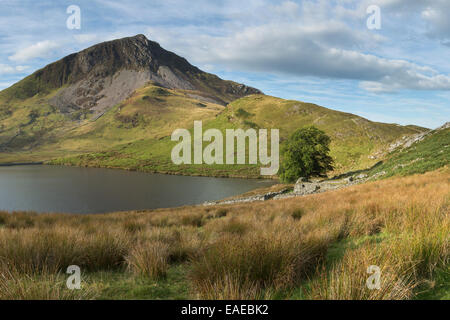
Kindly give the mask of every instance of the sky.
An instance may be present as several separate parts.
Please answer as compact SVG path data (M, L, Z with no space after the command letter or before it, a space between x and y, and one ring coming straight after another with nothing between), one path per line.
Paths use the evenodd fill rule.
M450 0L266 0L131 0L52 0L0 0L0 91L35 71L56 60L100 42L138 34L143 34L166 49L186 58L189 62L208 72L255 87L270 95L314 103L333 109L356 114L371 120L405 125L412 124L435 128L450 120ZM80 8L80 29L68 28L67 21L73 13L66 10L73 5Z

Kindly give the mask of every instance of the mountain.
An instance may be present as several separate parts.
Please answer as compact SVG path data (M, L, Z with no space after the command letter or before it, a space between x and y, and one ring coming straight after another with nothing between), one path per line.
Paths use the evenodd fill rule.
M450 122L436 129L406 137L392 144L389 149L391 151L385 159L366 172L370 175L385 178L397 175L408 175L422 173L435 170L442 167L450 164Z
M37 71L30 76L2 92L2 96L23 99L30 98L37 94L49 93L53 90L64 87L50 101L50 105L54 106L64 112L82 109L88 109L97 114L102 112L125 99L135 90L152 81L167 88L198 91L198 98L224 105L231 101L246 95L260 92L259 90L229 81L224 81L216 76L202 71L188 63L185 59L164 49L157 43L149 40L143 35L135 36L102 43L68 56Z
M68 56L41 69L10 87L0 92L0 162L49 161L53 163L110 167L187 174L237 176L257 176L256 166L174 166L170 160L170 151L174 144L170 139L171 132L178 128L192 128L193 120L203 120L205 128L214 127L221 129L243 127L278 128L283 142L296 128L313 124L327 132L332 138L331 152L336 161L337 171L366 168L383 158L387 147L401 137L428 131L421 127L379 123L370 121L352 114L335 111L312 104L266 96L256 89L230 81L223 80L216 76L202 71L181 57L164 49L157 43L149 40L143 35L101 43Z
M41 69L10 87L0 92L0 151L4 152L33 149L46 143L64 138L68 130L75 130L97 120L112 108L128 98L137 90L146 87L157 87L161 90L172 89L183 95L182 101L176 101L180 105L190 105L193 100L206 106L204 113L208 113L208 106L213 105L215 109L243 96L261 92L256 89L230 81L223 80L216 76L202 71L188 63L185 59L164 49L158 43L148 40L143 34L137 36L101 43L77 53L72 54ZM160 101L153 100L149 102L154 109L159 109ZM122 118L127 121L126 110ZM163 113L168 114L170 110L166 108Z
M400 138L413 136L429 130L418 127L404 126L374 122L352 114L332 110L313 104L292 100L287 100L260 94L245 97L234 101L222 110L219 110L213 118L203 118L203 130L214 128L221 130L225 137L225 130L231 128L276 128L280 130L280 140L282 146L284 140L296 129L308 125L314 125L323 130L331 137L331 155L335 159L336 173L368 168L383 159L389 146ZM259 177L259 166L252 165L174 165L170 159L171 150L177 143L171 141L169 135L156 139L145 139L126 144L122 144L103 152L90 153L72 157L56 159L51 162L57 164L118 168L146 171L194 175L244 177ZM192 122L186 127L192 131Z

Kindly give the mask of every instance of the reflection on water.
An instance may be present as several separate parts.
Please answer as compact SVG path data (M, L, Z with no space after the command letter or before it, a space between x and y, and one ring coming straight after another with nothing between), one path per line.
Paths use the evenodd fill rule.
M0 167L0 209L9 211L22 210L41 212L98 213L127 210L149 209L194 204L199 204L205 201L216 200L243 193L256 188L272 185L275 181L265 180L233 179L223 178L196 177L154 174L106 169L35 165L22 166Z

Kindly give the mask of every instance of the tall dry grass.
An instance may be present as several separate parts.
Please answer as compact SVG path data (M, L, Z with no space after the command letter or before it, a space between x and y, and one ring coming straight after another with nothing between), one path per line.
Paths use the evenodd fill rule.
M132 272L142 276L151 278L156 280L165 277L169 266L169 247L165 243L156 241L147 245L143 244L139 244L135 247L134 247L126 258L128 265Z
M0 269L0 277L6 280L9 270L14 270L14 277L2 283L7 298L31 296L21 293L21 287L34 288L44 296L52 296L41 281L29 281L65 272L68 265L79 265L83 272L106 270L128 272L153 279L162 279L171 266L182 264L188 269L194 297L226 299L270 298L281 292L289 293L292 289L303 288L307 298L322 299L406 299L414 297L420 284L431 277L437 268L448 267L450 244L450 170L446 168L435 172L408 177L390 179L309 196L257 203L209 207L189 207L97 215L78 215L18 213L0 213L0 260L8 267ZM382 270L382 289L373 291L365 286L368 265L378 265ZM56 279L53 289L58 288Z
M96 298L96 292L88 288L81 288L84 290L68 290L66 286L66 280L64 276L59 273L51 272L44 270L36 274L25 274L19 270L15 269L14 266L8 265L4 262L0 262L0 300L88 300Z
M244 236L225 235L203 250L197 259L192 262L191 279L199 297L207 299L254 299L266 297L270 297L270 292L287 288L300 283L314 268L326 250L326 243L314 243L293 231L287 231L286 233L253 231ZM230 296L228 296L225 292L230 292Z

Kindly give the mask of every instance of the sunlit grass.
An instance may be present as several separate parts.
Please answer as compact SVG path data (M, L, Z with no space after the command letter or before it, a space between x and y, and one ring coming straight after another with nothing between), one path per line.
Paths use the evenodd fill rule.
M442 298L448 296L445 282L448 277L450 242L450 173L448 167L437 171L415 176L388 179L310 196L256 203L205 207L201 206L93 215L80 215L17 213L0 213L0 236L1 286L7 288L0 297L5 299L34 297L38 299L93 298L112 297L134 298L192 298L225 299L288 298L325 299L389 299ZM71 293L64 287L65 271L69 265L79 265L82 271L86 292ZM382 271L380 290L369 290L366 285L369 265L378 265Z

